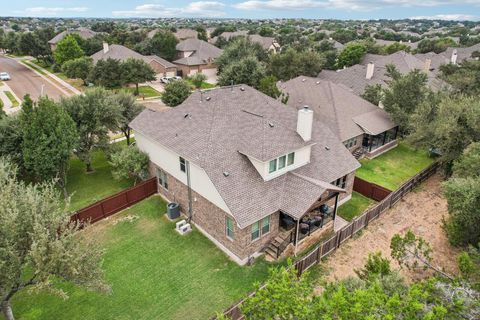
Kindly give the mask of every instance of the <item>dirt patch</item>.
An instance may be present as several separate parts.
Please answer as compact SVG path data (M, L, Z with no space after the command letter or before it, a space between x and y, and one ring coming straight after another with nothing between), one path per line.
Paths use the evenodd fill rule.
M456 261L459 251L450 245L442 228L442 220L447 214L447 203L441 192L441 178L438 174L430 178L418 189L409 193L391 209L382 214L380 218L374 221L358 236L348 241L323 263L327 272L326 281L333 281L355 275L354 270L361 268L364 264L369 252L381 251L384 257L390 257L390 239L397 233L403 234L409 229L429 242L433 249L433 264L441 267L448 273L458 273ZM400 272L408 279L413 280L425 277L428 273L411 272L405 269ZM399 268L398 264L392 262L392 267Z

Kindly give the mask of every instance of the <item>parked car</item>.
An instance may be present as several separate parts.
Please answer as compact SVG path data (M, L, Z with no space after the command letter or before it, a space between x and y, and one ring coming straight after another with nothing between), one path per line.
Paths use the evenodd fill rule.
M161 82L166 84L172 81L180 80L182 78L178 76L174 76L172 77L162 77L160 80Z
M6 72L0 72L0 80L4 81L11 80L11 79L10 75Z

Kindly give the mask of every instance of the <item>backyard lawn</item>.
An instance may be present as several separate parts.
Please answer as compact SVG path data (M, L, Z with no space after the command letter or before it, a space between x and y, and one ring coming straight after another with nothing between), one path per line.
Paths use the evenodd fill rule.
M67 176L67 189L71 197L71 210L77 210L82 208L133 185L133 181L126 179L118 181L112 178L111 167L103 151L98 150L93 153L92 160L94 172L90 173L86 173L85 164L74 155L70 161L70 167Z
M359 193L354 191L350 200L338 207L338 215L350 222L354 217L358 216L364 212L367 208L375 203L375 201L364 196Z
M428 152L420 150L416 150L412 147L402 142L397 147L371 160L365 159L360 160L361 166L356 172L356 176L367 181L375 183L393 191L402 185L406 181L434 162L433 158L429 157Z
M270 264L260 259L251 267L241 267L234 263L209 240L196 230L185 236L181 236L174 231L175 223L169 221L164 214L166 210L165 202L158 196L152 196L129 209L91 226L84 231L87 238L97 240L105 250L103 267L107 281L112 286L112 293L108 295L83 290L70 284L58 284L71 296L66 300L44 293L31 295L23 291L13 298L13 309L17 319L177 319L207 319L235 302L253 289L253 282L266 280ZM120 219L127 216L138 218L131 221Z

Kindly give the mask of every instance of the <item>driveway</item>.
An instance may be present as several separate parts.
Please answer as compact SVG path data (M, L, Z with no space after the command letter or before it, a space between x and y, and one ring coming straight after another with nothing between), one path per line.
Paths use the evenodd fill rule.
M9 86L21 100L24 96L29 93L33 100L37 100L40 96L42 92L42 84L43 86L43 94L58 101L64 95L61 90L44 79L43 78L14 59L2 56L0 56L0 72L5 72L9 73L12 79L8 83Z

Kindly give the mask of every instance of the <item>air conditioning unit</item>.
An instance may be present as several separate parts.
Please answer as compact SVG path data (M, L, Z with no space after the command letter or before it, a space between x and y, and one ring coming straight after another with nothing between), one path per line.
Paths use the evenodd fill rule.
M192 231L191 225L184 220L182 220L176 223L176 230L179 234L184 235Z

